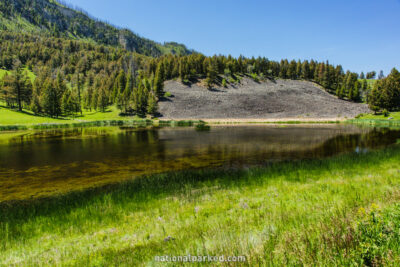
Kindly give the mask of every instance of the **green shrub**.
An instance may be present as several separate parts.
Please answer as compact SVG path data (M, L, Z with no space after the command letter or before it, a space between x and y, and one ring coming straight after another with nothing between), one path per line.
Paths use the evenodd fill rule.
M251 75L252 79L256 82L259 82L259 78L257 74L256 73L252 73Z
M382 112L382 113L384 117L388 117L390 113L389 112L387 109L384 109Z
M165 98L170 97L173 95L169 92L165 92L164 96Z
M222 86L226 88L227 87L227 83L225 77L222 81Z
M370 211L366 212L363 208L360 208L359 213L361 214L362 218L357 225L356 239L358 248L355 257L362 259L364 265L369 266L382 266L387 264L390 256L393 252L400 253L400 205L395 205L394 208L381 212L379 208L376 204L372 204Z
M364 116L366 114L363 113L361 113L356 116L354 117L357 119L358 119Z

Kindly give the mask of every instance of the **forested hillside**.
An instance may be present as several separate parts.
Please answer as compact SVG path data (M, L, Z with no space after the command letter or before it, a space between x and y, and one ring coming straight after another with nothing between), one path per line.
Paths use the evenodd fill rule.
M328 92L344 100L356 102L368 101L370 107L376 111L384 109L393 110L399 109L400 87L400 76L396 69L385 79L381 73L379 82L371 83L365 78L372 78L375 73L359 74L344 70L340 65L335 66L326 62L291 60L271 61L264 57L252 58L224 56L219 55L208 57L198 53L191 53L185 46L172 42L162 45L139 37L128 30L121 30L108 24L93 19L82 12L73 10L54 1L42 0L5 0L0 3L0 75L0 101L8 107L20 110L27 109L37 114L55 117L80 113L84 110L93 110L105 111L109 105L116 105L121 111L121 115L158 115L158 101L164 98L164 80L178 79L186 84L199 82L210 89L216 85L224 87L237 84L246 76L257 82L268 80L283 79L311 81L318 84Z
M93 18L82 11L77 11L55 1L45 0L2 0L0 3L0 29L18 32L25 32L37 34L46 34L55 37L92 40L100 44L123 47L122 48L142 54L152 56L159 56L165 53L174 53L182 55L193 53L183 45L175 43L168 43L162 45L150 40L141 37L127 29L121 29Z
M209 57L199 54L185 56L169 55L153 58L116 47L101 45L86 41L27 34L17 34L3 30L0 34L0 67L8 72L3 77L0 89L0 97L10 108L29 109L38 114L45 114L54 117L82 112L82 109L96 109L103 111L110 105L116 104L123 114L157 115L157 101L163 97L163 82L172 79L180 79L184 84L203 79L206 86L212 87L216 84L222 85L240 83L241 77L247 76L257 81L268 79L299 79L313 81L321 85L328 91L342 98L354 101L361 101L361 92L369 89L366 80L360 81L356 73L344 72L341 66L333 66L327 62L283 60L281 62L271 61L265 58L253 58L217 56ZM33 82L22 73L25 67L38 77Z

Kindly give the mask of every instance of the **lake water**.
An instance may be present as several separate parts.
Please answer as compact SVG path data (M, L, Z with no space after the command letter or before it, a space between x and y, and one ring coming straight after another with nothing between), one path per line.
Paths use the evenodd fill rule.
M0 133L0 201L38 197L117 182L141 175L169 171L199 168L230 167L243 167L266 164L272 161L291 160L326 157L341 153L352 152L364 153L370 149L382 148L396 143L400 138L400 130L380 128L362 128L352 125L305 125L283 126L264 125L248 126L216 126L207 131L200 131L190 127L140 129L112 127L96 128L78 128L72 129Z

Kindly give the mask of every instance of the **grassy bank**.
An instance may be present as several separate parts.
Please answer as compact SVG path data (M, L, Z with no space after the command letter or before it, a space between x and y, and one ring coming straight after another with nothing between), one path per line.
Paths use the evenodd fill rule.
M0 131L22 130L41 129L58 128L81 127L106 126L124 126L139 125L170 126L191 126L202 121L199 120L179 120L181 121L165 120L161 121L137 117L138 116L128 117L119 116L119 112L116 107L112 106L105 112L91 111L85 111L83 114L76 117L67 117L53 118L41 116L36 116L29 111L25 110L22 113L15 110L11 110L0 105Z
M27 126L39 124L45 124L58 123L62 124L78 122L85 121L94 121L117 120L131 120L134 118L127 117L123 117L119 116L119 112L116 107L112 106L105 112L91 111L84 111L82 116L70 117L65 117L53 118L42 116L35 116L31 111L25 110L21 112L7 108L0 104L0 126L11 125L16 125Z
M121 184L46 199L0 204L0 263L7 265L80 265L96 266L153 264L155 255L243 255L247 257L247 265L313 265L328 266L388 264L398 265L400 261L400 207L394 204L400 200L400 147L363 154L343 155L328 159L271 164L267 167L244 170L215 170L172 173L148 177Z
M347 122L358 124L377 126L400 126L400 112L392 112L385 116L382 114L375 115L373 114L362 114L355 119L352 119Z

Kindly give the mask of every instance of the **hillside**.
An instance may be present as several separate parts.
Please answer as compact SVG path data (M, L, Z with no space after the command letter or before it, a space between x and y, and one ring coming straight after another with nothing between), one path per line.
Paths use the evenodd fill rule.
M159 103L159 110L163 117L167 119L294 119L299 118L318 119L323 118L330 119L335 118L354 117L359 114L369 112L367 105L341 100L325 91L311 82L292 80L280 80L263 82L257 83L250 79L244 78L239 86L228 86L227 88L219 87L209 90L202 86L195 84L188 86L176 81L168 81L165 85L165 91L170 92L172 96Z
M187 49L184 45L171 42L163 45L147 39L143 38L127 29L121 29L91 17L83 11L78 11L51 0L2 0L0 3L0 30L7 30L15 33L18 32L49 35L55 37L61 37L71 39L88 39L100 44L122 47L127 50L150 56L158 56L169 53L173 54L184 55L190 54L194 51Z

